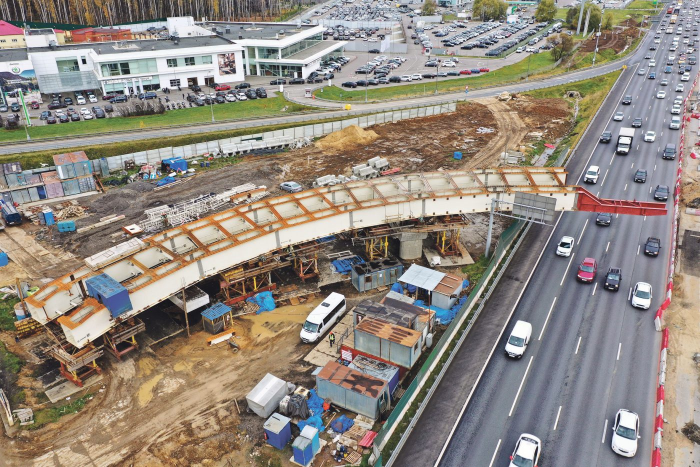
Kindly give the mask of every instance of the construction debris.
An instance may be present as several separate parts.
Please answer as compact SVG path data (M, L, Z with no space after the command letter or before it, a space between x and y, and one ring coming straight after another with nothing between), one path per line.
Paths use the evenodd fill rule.
M378 134L372 130L363 129L356 125L351 125L339 131L333 132L316 142L316 146L323 150L346 150L361 146L367 145L379 138Z
M77 229L77 233L81 233L89 231L99 227L101 227L112 223L125 218L125 215L118 215L120 216L110 217L105 220L101 220L100 222L83 227Z

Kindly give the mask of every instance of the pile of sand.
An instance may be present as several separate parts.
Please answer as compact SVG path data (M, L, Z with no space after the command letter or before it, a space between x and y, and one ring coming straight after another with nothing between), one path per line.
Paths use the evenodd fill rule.
M379 138L378 134L371 130L365 130L356 125L352 125L342 130L334 132L321 139L315 143L317 147L323 150L344 150L369 144Z

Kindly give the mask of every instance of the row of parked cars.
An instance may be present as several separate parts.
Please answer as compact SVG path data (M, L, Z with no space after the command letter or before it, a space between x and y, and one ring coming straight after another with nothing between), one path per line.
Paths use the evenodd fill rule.
M392 70L399 68L406 60L404 57L395 57L390 59L384 55L380 55L358 68L355 73L358 74L374 74L375 79L383 78L388 76Z
M40 115L40 120L44 120L47 124L66 123L84 120L88 120L106 118L106 113L110 113L114 110L111 105L104 107L94 106L90 109L84 107L77 110L72 107L68 107L65 109L58 109L53 112L50 110L43 111Z
M253 100L261 98L268 98L267 93L265 89L261 87L255 89L251 87L249 83L240 83L236 89L219 90L214 93L206 94L204 92L194 93L188 93L186 97L187 101L197 106L201 106L215 104L221 104L240 101Z

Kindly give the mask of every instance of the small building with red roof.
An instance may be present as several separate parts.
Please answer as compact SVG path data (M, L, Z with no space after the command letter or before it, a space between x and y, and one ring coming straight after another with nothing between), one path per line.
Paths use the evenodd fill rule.
M0 19L0 49L15 48L21 48L26 47L24 32L25 30Z

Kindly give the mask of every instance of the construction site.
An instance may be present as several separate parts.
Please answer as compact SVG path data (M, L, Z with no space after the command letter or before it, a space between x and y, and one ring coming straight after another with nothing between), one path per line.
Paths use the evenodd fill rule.
M513 96L503 100L486 99L458 105L457 111L360 128L352 125L316 140L275 150L211 154L188 160L164 160L160 166L127 163L119 171L92 175L96 181L90 194L16 205L23 222L0 231L0 248L7 258L0 270L0 288L16 322L0 334L4 351L0 359L1 412L9 442L0 443L0 453L5 465L310 465L357 464L372 453L372 441L397 400L476 282L487 247L514 219L539 215L518 210L534 197L556 200L556 210L591 210L612 204L574 186L564 169L545 167L538 146L554 147L572 128L571 104L564 99L535 99ZM337 307L319 326L311 343L299 338L309 327L311 311ZM512 215L489 222L489 211L495 207ZM286 191L279 184L294 180L301 189ZM14 372L6 354L22 362ZM654 209L635 201L636 210Z

